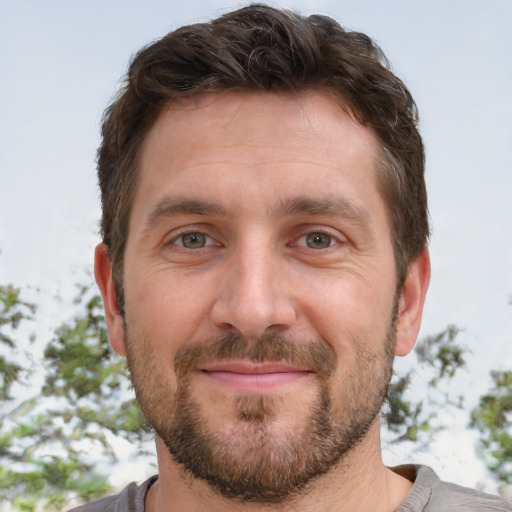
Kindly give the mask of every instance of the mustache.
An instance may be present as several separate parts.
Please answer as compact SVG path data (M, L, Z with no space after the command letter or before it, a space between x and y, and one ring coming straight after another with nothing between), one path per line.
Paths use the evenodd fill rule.
M301 342L275 334L270 334L257 338L247 338L237 334L230 334L223 337L204 342L185 345L177 353L174 360L175 371L178 378L183 378L191 371L205 364L220 361L225 361L237 359L245 359L255 363L272 362L285 362L289 364L304 367L316 373L321 378L328 378L334 373L337 363L337 356L324 341Z

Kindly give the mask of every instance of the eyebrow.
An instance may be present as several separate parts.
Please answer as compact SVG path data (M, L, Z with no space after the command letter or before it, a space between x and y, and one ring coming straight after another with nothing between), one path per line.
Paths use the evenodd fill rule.
M163 219L175 215L200 215L209 216L213 215L222 216L226 216L227 214L224 208L220 205L203 199L187 198L174 198L166 198L159 202L152 210L148 216L144 226L144 231L148 231Z
M313 216L326 215L334 216L347 219L363 227L369 228L371 224L371 219L369 213L364 209L346 197L336 195L320 198L300 197L281 203L277 210L278 215L282 216L309 215Z
M288 217L302 215L316 216L327 215L343 218L353 222L366 229L370 229L371 219L367 211L346 197L335 195L319 198L299 197L279 202L268 210L270 214L277 217ZM145 233L158 224L161 220L174 215L191 215L228 217L230 214L221 204L198 198L177 198L169 197L160 201L152 210L148 216L143 229Z

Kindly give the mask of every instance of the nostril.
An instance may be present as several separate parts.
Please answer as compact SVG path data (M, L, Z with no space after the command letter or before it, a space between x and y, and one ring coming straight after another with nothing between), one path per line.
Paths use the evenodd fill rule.
M246 250L229 262L230 266L225 267L226 271L211 311L211 319L216 328L228 333L240 334L245 337L259 337L272 331L281 332L289 328L295 321L296 317L294 303L281 287L277 269L273 265L271 255L258 253L257 248L253 244L251 250Z

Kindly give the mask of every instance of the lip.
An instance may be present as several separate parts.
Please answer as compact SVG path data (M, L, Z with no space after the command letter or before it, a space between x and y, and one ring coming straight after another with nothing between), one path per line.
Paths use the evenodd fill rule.
M274 362L254 363L247 361L234 361L232 362L221 362L208 365L200 369L200 373L211 381L220 385L242 391L270 391L296 382L307 376L312 372L309 370L280 362Z

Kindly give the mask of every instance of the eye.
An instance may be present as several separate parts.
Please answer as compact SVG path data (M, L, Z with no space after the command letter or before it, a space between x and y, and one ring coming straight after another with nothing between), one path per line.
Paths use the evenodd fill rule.
M330 235L322 232L313 232L305 235L299 239L299 244L312 249L324 249L329 247L335 244L336 240Z
M181 247L188 249L199 249L212 244L214 239L203 233L199 232L190 232L181 235L177 238L172 241L172 243Z

